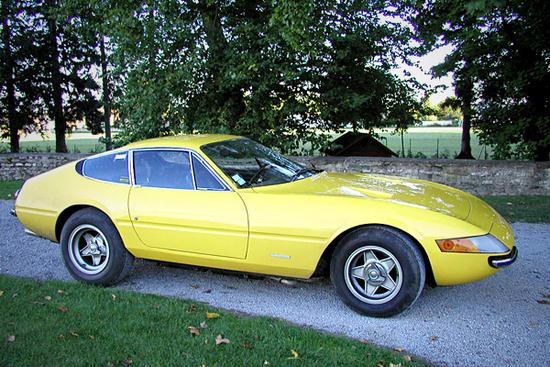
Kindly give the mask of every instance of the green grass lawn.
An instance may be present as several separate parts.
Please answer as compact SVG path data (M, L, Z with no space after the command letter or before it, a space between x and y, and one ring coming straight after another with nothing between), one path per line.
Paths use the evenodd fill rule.
M11 199L16 190L18 190L23 185L23 181L15 180L17 181L0 181L0 199Z
M482 198L499 212L506 219L511 222L549 223L550 223L550 196L487 196Z
M239 366L336 366L421 366L422 362L417 360L407 361L411 356L357 341L291 325L271 318L242 316L189 301L105 288L92 287L77 283L47 282L0 276L0 336L0 365L11 366ZM227 344L216 345L216 337L228 340ZM207 318L207 312L214 313L215 318ZM196 335L192 335L190 326Z
M105 145L100 143L98 139L67 139L66 143L68 151L72 153L97 153L105 150ZM21 152L55 152L55 140L44 140L42 141L22 141L20 144ZM0 143L0 152L4 151L5 152L9 151L9 147L7 143Z
M450 158L454 158L460 150L461 138L461 133L460 129L454 128L414 128L404 134L405 155L410 149L413 156L419 152L430 158L438 154L439 157ZM490 159L492 152L491 148L481 145L478 136L472 132L471 141L472 153L476 159ZM384 138L379 140L396 153L401 151L401 140L400 135L393 135L389 132L382 132L378 133Z

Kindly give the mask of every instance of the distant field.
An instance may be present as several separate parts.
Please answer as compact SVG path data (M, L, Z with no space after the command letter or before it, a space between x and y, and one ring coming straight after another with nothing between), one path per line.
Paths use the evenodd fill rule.
M100 152L105 149L105 145L99 142L101 135L93 135L88 132L76 132L67 136L66 144L69 151L76 153L80 152L85 153L96 152ZM21 151L26 152L55 152L55 135L47 136L43 139L39 134L32 134L31 135L24 137L20 140ZM0 152L4 152L9 151L9 142L3 139L0 143Z
M410 148L413 156L418 152L420 152L428 157L432 157L439 152L439 156L446 153L451 158L457 155L460 150L461 138L461 128L455 127L419 127L410 129L404 135L405 154L407 154ZM478 136L473 132L471 136L472 153L476 159L490 159L492 151L490 147L480 145ZM385 144L396 153L401 150L401 142L400 135L393 135L389 132L384 132L377 130L376 132L388 140L381 139L381 142ZM439 140L439 151L437 146Z
M406 156L410 148L413 157L419 152L428 157L436 156L453 158L460 151L461 129L457 127L412 127L404 134L405 152ZM100 135L93 135L88 132L76 132L68 136L67 141L67 147L70 152L81 152L85 153L94 152L99 152L104 150L104 145L99 142ZM44 139L39 135L34 134L21 139L21 145L22 151L35 152L55 151L55 141L53 136L49 136ZM374 131L381 136L380 141L398 154L401 150L401 141L400 136L391 134L391 131L385 131L378 129ZM491 149L480 144L476 134L472 132L472 151L475 158L491 158ZM0 152L5 152L9 150L9 144L5 140L0 143ZM333 134L335 138L339 134ZM306 144L303 148L307 148Z

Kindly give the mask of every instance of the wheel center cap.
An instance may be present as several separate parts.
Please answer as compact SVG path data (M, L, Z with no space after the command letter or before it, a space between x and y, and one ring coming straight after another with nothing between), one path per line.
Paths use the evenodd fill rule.
M375 285L379 285L385 282L386 274L385 270L382 265L374 262L369 264L365 267L365 280L369 283Z

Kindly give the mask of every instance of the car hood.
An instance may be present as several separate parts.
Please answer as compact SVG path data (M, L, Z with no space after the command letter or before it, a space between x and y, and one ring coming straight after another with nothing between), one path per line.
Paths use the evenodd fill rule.
M331 173L323 172L306 179L286 184L260 187L256 191L275 193L329 195L368 198L387 201L395 203L434 211L460 219L467 219L471 209L469 195L459 190L439 184L426 181L389 176L354 173Z

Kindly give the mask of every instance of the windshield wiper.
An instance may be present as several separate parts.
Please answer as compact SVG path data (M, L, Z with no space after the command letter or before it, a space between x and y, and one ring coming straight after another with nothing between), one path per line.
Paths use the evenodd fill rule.
M321 171L309 168L304 168L299 170L291 177L290 182L292 182L296 180L302 175L309 172L317 173Z

